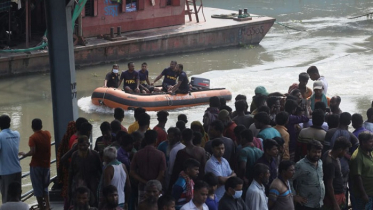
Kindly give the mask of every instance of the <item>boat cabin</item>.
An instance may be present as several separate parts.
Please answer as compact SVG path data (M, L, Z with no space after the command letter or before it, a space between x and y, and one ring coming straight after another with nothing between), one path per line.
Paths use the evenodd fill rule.
M110 34L110 28L113 27L116 33L117 27L121 27L121 32L126 32L163 27L168 26L185 24L185 0L87 0L85 5L81 13L82 17L82 24L78 23L75 31L79 36L88 37L92 37ZM27 43L19 46L25 48L37 45L40 41L46 29L46 21L44 3L45 0L0 0L0 49L9 46L13 47L25 42ZM78 34L79 30L83 34Z
M110 33L110 28L112 27L116 28L120 26L122 32L134 31L168 26L185 24L185 1L181 0L88 0L82 12L82 29L84 37L91 37Z

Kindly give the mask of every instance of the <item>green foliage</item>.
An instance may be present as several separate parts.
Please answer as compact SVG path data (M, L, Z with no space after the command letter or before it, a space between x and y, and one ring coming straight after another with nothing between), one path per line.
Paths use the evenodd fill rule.
M241 42L237 45L241 48L249 49L253 49L257 47L254 45L252 45L248 44L250 45L244 44Z

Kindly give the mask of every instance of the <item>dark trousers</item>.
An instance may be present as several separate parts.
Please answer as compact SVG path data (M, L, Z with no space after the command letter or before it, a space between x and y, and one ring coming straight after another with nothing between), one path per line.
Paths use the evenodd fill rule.
M321 210L321 208L313 208L307 207L297 204L296 203L296 208L294 209L299 210Z
M9 184L13 182L17 182L21 183L21 172L18 173L17 173L6 175L1 175L0 182L0 188L2 196L2 203L6 203L8 198L7 196L8 194L8 188Z

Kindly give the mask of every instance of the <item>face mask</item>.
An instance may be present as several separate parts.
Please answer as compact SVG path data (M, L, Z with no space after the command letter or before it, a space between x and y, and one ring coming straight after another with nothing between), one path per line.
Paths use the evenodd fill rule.
M113 68L113 73L118 73L119 71L120 70L114 69Z
M234 199L238 199L241 198L243 191L241 190L239 191L235 191L235 194L233 196Z

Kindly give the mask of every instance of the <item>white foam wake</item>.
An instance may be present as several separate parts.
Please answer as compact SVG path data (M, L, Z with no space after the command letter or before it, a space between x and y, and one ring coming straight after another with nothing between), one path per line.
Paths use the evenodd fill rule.
M78 107L83 111L86 113L106 113L106 114L110 113L114 113L114 110L115 109L104 106L100 106L94 105L91 101L91 96L86 96L88 97L83 97L78 100Z

